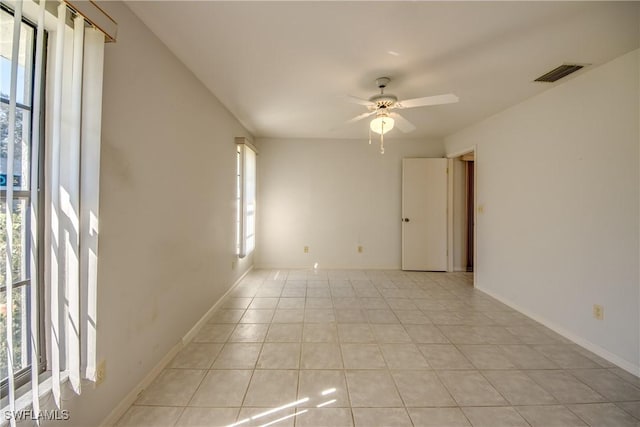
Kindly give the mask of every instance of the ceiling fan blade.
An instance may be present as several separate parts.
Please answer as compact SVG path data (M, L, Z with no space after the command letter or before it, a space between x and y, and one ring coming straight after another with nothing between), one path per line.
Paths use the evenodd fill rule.
M343 97L349 102L370 107L368 106L376 105L368 100L349 95Z
M372 115L376 113L375 109L374 111L367 112L359 115L345 122L348 123L353 123L363 119Z
M393 113L390 115L395 121L395 125L404 133L408 133L413 131L417 128L416 127L404 117L397 113Z
M459 101L459 99L456 95L452 94L443 94L445 95L440 95L417 98L400 101L397 102L396 106L399 108L412 108L426 106L439 105L444 104L455 103Z

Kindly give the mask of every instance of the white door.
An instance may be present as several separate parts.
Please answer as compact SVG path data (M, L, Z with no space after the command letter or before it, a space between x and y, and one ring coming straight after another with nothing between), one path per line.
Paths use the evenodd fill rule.
M439 158L412 158L403 160L402 195L402 270L430 271L447 271L447 159Z

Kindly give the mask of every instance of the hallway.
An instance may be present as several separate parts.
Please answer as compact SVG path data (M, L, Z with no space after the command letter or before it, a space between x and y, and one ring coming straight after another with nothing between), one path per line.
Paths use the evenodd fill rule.
M640 380L472 287L470 273L432 273L370 270L254 270L230 293L194 339L176 357L118 422L118 426L389 426L640 426Z

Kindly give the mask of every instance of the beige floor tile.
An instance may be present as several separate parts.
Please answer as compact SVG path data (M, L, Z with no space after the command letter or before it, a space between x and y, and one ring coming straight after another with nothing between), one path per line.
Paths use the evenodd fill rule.
M189 403L189 406L202 407L241 407L252 373L252 370L211 370L207 374L198 389Z
M254 343L227 343L222 350L213 364L212 369L253 369L255 365L262 346L262 344Z
M620 377L633 385L638 388L640 388L640 377L634 375L620 368L610 368L609 371Z
M275 309L249 309L245 311L245 313L239 323L259 324L260 323L270 323L274 315Z
M553 362L541 353L536 350L531 346L527 345L518 344L514 345L501 345L499 346L506 358L518 368L523 369L555 369L559 368L558 365Z
M386 298L387 303L391 309L396 310L416 310L419 308L415 304L412 299L406 298Z
M116 424L116 427L173 427L183 411L183 407L138 406L131 406L125 413Z
M474 427L529 427L529 425L514 408L510 407L465 407L461 409Z
M247 309L250 304L253 298L227 298L223 303L221 307L223 308L234 309Z
M533 427L577 427L586 426L586 424L564 406L549 406L544 405L540 406L524 406L516 408L522 417Z
M362 310L358 309L348 308L342 308L340 309L335 309L336 319L337 323L347 324L362 323L368 322L365 315Z
M455 406L456 403L433 371L393 371L392 375L406 407L434 407Z
M255 297L252 301L248 308L249 310L258 309L275 309L279 302L279 298L271 297Z
M468 360L454 345L444 344L426 344L417 346L425 357L430 366L434 369L444 370L465 369L473 369L473 365Z
M255 343L264 341L269 325L267 324L238 324L231 335L229 337L228 342L253 342Z
M297 343L265 343L262 348L256 367L259 369L299 369L301 346Z
M118 425L166 427L224 425L242 421L241 426L310 426L363 425L415 426L524 425L551 427L592 425L602 427L631 425L640 427L640 379L477 290L472 287L472 274L352 270L300 270L255 270L249 273L207 320L192 343L187 345L123 416Z
M574 370L568 371L573 375L597 392L606 398L612 401L640 401L640 389L623 380L621 378L605 369L585 369L581 370Z
M393 310L396 316L402 324L407 325L428 325L432 323L426 315L422 311L418 310Z
M567 372L555 370L541 371L535 371L531 370L526 373L530 377L544 389L551 394L561 403L592 403L605 401L605 398Z
M408 343L412 342L403 325L399 324L374 324L370 326L376 339L379 343Z
M304 309L282 309L278 308L275 312L274 316L272 320L273 323L299 323L303 322L304 318Z
M477 371L440 371L438 375L440 379L456 401L459 406L476 406L507 405L506 401L490 383Z
M335 324L312 323L308 324L305 324L303 330L303 342L338 342L338 338L336 326Z
M380 348L389 369L427 369L430 367L426 360L415 344L380 344Z
M482 373L497 390L513 405L531 405L552 404L557 403L556 399L537 384L522 371L483 371Z
M413 425L405 408L353 408L353 415L356 427L412 427Z
M280 427L293 427L295 422L295 414L296 410L293 408L287 408L281 409L275 412L270 411L277 408L251 407L244 407L240 409L237 424L243 427L255 427L269 425Z
M402 401L398 393L394 383L389 373L385 370L381 371L352 370L346 372L347 384L352 407L398 407L402 406Z
M377 344L341 344L342 354L345 369L385 369L387 365Z
M241 319L244 314L245 310L243 309L219 309L208 319L207 323L237 323Z
M330 298L331 296L329 287L325 285L326 286L309 286L308 285L306 294L307 298L311 297L312 298Z
M599 404L587 404L569 405L568 408L582 419L588 424L592 426L603 427L637 427L639 421L612 403L601 403Z
M310 408L306 410L307 412L297 416L295 422L296 427L318 427L322 426L341 427L350 427L354 425L350 408L320 407L322 408Z
M224 343L229 337L233 331L236 326L235 324L205 324L196 335L193 342L203 342Z
M136 400L136 404L141 405L178 406L183 406L187 404L200 384L205 375L206 371L202 370L182 369L165 369L161 373L152 383L149 387L145 389L138 399Z
M369 323L374 324L395 324L399 323L399 321L392 310L388 309L366 309L365 312L367 316Z
M273 323L270 326L266 336L265 342L301 342L302 336L303 324L301 323L297 324Z
M406 331L413 341L414 342L420 344L449 344L450 342L441 332L436 326L430 325L410 325L408 324L404 326Z
M306 308L304 315L304 322L309 323L332 323L336 321L335 317L334 310L329 308L324 308L312 309Z
M623 402L617 403L617 407L618 406L633 416L640 421L640 401L636 401L638 402Z
M224 345L220 343L196 343L192 342L183 348L170 363L169 368L198 369L207 369L211 366Z
M277 307L279 309L305 309L305 298L299 297L284 297L279 300Z
M478 369L512 369L516 367L509 361L501 351L500 347L493 345L459 345L458 348L473 365Z
M332 299L324 297L307 297L305 307L307 309L332 309L333 307Z
M176 425L176 427L201 427L205 426L218 427L228 426L236 421L239 412L239 408L202 408L188 407L185 408Z
M468 427L470 425L466 417L459 408L408 408L408 411L415 427Z
M550 345L534 345L534 348L561 367L567 369L592 368L599 368L599 365L581 354L572 349L569 345L561 344L554 344Z
M275 407L296 401L298 378L298 370L256 370L253 374L243 405L255 407Z
M342 370L301 370L299 373L298 400L309 397L309 401L298 406L301 407L315 407L320 404L328 401L335 400L335 402L331 403L331 407L350 407L349 398L344 373Z
M339 345L335 343L302 343L301 369L342 369L343 365L341 353Z
M355 323L350 323L348 324L339 324L337 325L340 342L345 343L375 343L376 341L369 325L365 323L361 324Z

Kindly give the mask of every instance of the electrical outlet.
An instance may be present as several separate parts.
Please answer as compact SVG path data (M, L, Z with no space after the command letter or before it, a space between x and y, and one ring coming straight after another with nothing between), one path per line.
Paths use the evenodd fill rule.
M363 251L363 246L359 245L357 248L358 253L362 253Z
M602 305L594 304L593 307L593 317L598 320L603 320L604 316L604 309Z
M236 262L234 259L231 263L231 268L232 270L236 268Z
M106 376L106 360L101 360L98 364L96 368L96 380L95 382L96 386L101 384L105 380Z
M305 253L309 253L309 248L308 246L304 246L303 251Z

